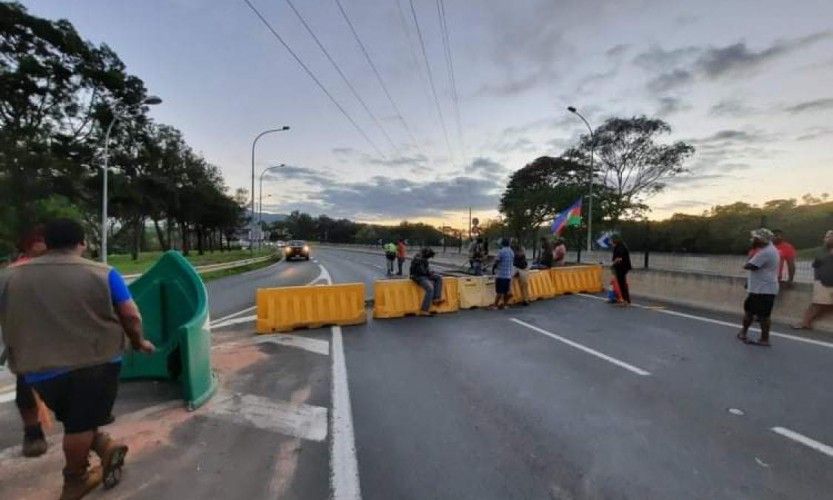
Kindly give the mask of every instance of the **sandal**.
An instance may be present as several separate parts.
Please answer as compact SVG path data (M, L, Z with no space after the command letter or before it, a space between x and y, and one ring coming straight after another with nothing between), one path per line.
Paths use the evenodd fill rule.
M749 340L747 336L741 332L740 332L736 335L737 339L746 344L749 343Z

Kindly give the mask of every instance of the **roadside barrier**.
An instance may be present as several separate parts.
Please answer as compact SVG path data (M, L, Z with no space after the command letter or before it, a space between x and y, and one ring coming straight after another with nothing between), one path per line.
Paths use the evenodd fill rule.
M557 295L552 280L548 271L530 270L528 273L528 282L529 300L534 301L553 298ZM512 297L509 304L513 304L521 302L523 298L519 278L513 278L512 283Z
M494 277L489 276L458 277L458 282L460 309L469 309L481 307L486 307L494 303L495 298Z
M602 277L603 273L601 265L589 265L585 266L569 266L553 268L548 271L553 288L554 295L558 295L570 293L597 293L603 291L604 287Z
M366 322L365 299L365 287L363 283L347 284L281 287L258 289L256 295L257 316L256 331L260 334L290 331L301 328L317 328L333 325L358 325Z
M425 291L410 279L397 279L395 280L379 280L374 283L374 318L395 318L418 314ZM443 277L443 298L445 302L438 306L432 306L431 311L438 313L449 313L458 311L460 307L459 278Z

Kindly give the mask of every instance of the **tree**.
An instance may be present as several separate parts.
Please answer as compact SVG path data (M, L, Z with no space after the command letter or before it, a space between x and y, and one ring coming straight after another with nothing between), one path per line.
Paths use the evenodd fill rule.
M615 196L610 207L610 216L614 226L622 216L636 216L646 210L645 199L665 189L667 180L688 171L683 163L694 154L694 147L682 141L666 144L657 143L659 137L671 133L671 127L661 119L642 116L629 118L610 118L594 132L593 139L588 135L582 136L578 147L567 151L564 156L579 161L583 164L589 164L589 151L594 150L596 160L593 165L602 184L612 190Z

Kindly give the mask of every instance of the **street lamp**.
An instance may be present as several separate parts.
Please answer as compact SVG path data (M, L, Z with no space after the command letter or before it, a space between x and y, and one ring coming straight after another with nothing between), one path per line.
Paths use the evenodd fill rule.
M593 198L593 185L594 163L594 135L593 130L588 121L579 113L575 107L569 106L567 110L576 115L585 123L590 133L590 146L591 152L589 182L588 206L587 229L587 251L590 252L592 248L592 220Z
M107 230L108 208L108 186L109 150L109 138L114 125L126 112L126 110L115 109L111 120L106 132L104 142L104 163L102 179L102 206L101 235L101 261L107 264ZM161 103L162 99L157 96L147 96L139 105L156 105Z
M255 147L259 139L266 134L290 130L290 126L284 126L274 129L269 129L262 132L255 137L252 144L251 161L251 217L250 228L252 232L250 239L252 241L255 215L255 206L254 202L255 198ZM253 253L253 242L250 240L250 249Z
M262 221L262 204L263 190L262 186L263 178L266 173L271 170L277 169L285 166L285 164L278 164L280 165L271 166L264 169L260 175L259 182L259 204L260 208L259 212L260 214L258 219L259 225Z

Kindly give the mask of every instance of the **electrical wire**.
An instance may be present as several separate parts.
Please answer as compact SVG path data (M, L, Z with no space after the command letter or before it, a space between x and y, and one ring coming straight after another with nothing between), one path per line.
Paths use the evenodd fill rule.
M458 139L460 143L461 152L464 159L466 155L461 123L459 100L453 62L447 18L445 10L444 0L436 0L438 14L442 34L442 38L451 93L453 108L456 124Z
M402 155L386 130L369 107L365 101L359 94L353 85L340 67L320 40L306 20L295 6L291 0L284 0L293 11L309 34L313 39L319 48L338 73L345 84L385 137L397 156L401 157Z
M287 43L277 32L271 24L249 0L242 0L253 12L273 35L310 77L354 127L373 149L379 157L384 158L385 156L367 134L350 115L340 103L339 103L310 69L292 49Z

